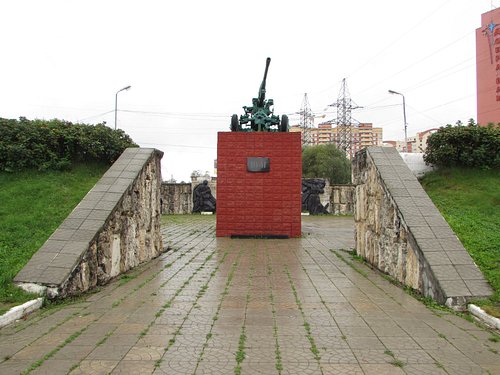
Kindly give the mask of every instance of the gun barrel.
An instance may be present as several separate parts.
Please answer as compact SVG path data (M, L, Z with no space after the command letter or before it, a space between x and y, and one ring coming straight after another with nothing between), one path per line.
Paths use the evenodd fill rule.
M271 59L269 56L266 60L266 65L263 80L260 86L258 98L259 106L263 107L264 105L265 96L266 90L266 83L267 75Z

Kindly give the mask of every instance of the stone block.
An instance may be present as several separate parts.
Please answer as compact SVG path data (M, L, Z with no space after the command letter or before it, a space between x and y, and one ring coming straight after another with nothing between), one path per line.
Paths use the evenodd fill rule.
M486 280L482 279L478 279L474 280L464 280L465 285L466 285L469 290L471 295L477 297L487 297L491 295L492 293L492 289L491 287Z
M442 238L440 239L447 238L456 238L455 234L448 225L445 225L441 226L432 226L430 227L436 238Z
M439 215L431 216L423 216L426 222L431 228L434 227L440 227L448 225L446 221L442 216L443 215L437 214Z
M464 250L465 251L452 251L446 252L447 256L454 265L473 265L474 263L469 253Z
M437 279L441 281L444 280L460 280L461 278L453 265L433 265L432 267L432 271Z
M73 235L76 231L76 229L66 229L58 228L50 237L50 239L55 240L65 241L70 240Z
M416 227L412 227L411 231L413 235L417 240L418 242L418 239L432 239L437 238L436 236L430 227L426 226L414 226Z
M74 218L83 219L87 218L91 211L93 210L89 209L86 209L78 207L72 211L68 217L69 218Z
M432 266L437 265L451 265L452 263L450 259L444 251L437 251L433 252L426 252L425 254L425 258L429 264L430 265Z
M91 238L87 241L68 241L61 250L60 253L63 254L68 254L81 255L88 248Z
M460 279L456 280L439 280L439 284L443 291L446 297L456 297L458 296L469 297L472 295L470 291L463 280Z
M405 285L407 285L416 290L421 290L420 279L421 281L420 272L420 263L416 254L412 248L408 246L406 257L403 263L407 263L401 267L405 267L405 277L403 281Z
M63 253L59 253L54 257L50 263L50 267L54 267L72 269L75 265L78 260L73 254Z
M406 188L402 187L404 188L399 187L401 188L391 188L390 190L391 196L396 197L410 197L410 193L409 192Z
M389 165L380 165L382 166L378 166L377 169L382 177L382 178L386 179L393 179L396 177L400 178L397 172L393 166Z
M462 264L460 265L455 265L455 269L462 279L467 280L480 280L484 277L478 267L474 264Z
M447 237L443 238L439 237L438 240L439 243L445 251L466 251L462 244L461 243L456 236L454 237Z
M47 240L42 246L37 253L39 252L43 253L44 252L57 253L61 251L67 243L67 241L51 240Z
M79 228L71 237L71 242L85 242L88 244L96 235L96 231L92 230L88 230L81 228Z
M36 283L49 286L55 286L62 285L69 275L71 271L71 269L64 267L65 268L59 267L52 267L48 266L42 273L38 279Z

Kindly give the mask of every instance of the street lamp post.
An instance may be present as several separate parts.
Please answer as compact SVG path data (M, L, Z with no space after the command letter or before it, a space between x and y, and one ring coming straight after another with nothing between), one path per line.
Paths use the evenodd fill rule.
M398 92L392 90L388 90L388 91L390 94L394 94L401 95L403 99L403 107L404 123L404 127L405 141L403 151L407 152L407 125L406 116L405 103L405 99L404 95Z
M115 97L115 130L117 129L117 103L118 93L125 90L129 90L131 87L130 85L123 88L116 92Z

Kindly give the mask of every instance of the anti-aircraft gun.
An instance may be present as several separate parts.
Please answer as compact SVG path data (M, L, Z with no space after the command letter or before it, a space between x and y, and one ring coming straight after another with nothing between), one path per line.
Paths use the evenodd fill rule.
M275 115L271 108L274 104L273 99L265 99L267 74L271 60L272 59L268 57L266 61L266 66L263 79L258 92L258 97L252 99L252 106L243 106L245 114L240 116L238 120L238 114L233 114L231 118L231 131L250 132L264 131L267 132L287 132L289 123L288 116L282 114L280 122L279 116Z

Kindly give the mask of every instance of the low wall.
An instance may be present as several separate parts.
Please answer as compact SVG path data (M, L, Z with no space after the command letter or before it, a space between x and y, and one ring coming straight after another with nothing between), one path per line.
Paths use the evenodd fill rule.
M401 157L395 148L370 147L357 153L353 163L353 181L356 186L354 201L356 252L380 270L392 276L402 283L450 307L462 309L468 300L492 295L491 288L467 252Z
M34 284L47 289L48 298L62 297L78 294L105 283L115 276L157 256L163 251L162 238L160 232L160 198L161 170L160 163L163 153L154 149L129 148L125 150L121 156L110 168L17 275L13 281L22 287L29 288Z
M162 209L162 214L188 214L192 212L192 192L194 188L200 182L192 183L171 183L163 182L161 185ZM353 205L354 185L330 185L326 180L325 193L320 195L320 200L324 207L329 203L328 212L338 215L353 215ZM209 186L213 195L216 199L217 185L216 181L209 181Z
M161 196L162 200L161 209L162 214L188 214L192 212L193 203L192 196L192 183L161 183Z
M336 215L352 215L354 208L354 197L355 185L332 185L328 187L330 191L329 195L325 188L325 195L330 196L330 205L328 209L329 212Z
M161 210L161 214L191 214L193 207L193 198L192 193L195 187L203 181L196 181L189 183L174 183L162 182L161 187L161 201L162 199ZM208 186L210 187L212 196L216 199L216 181L208 181Z

